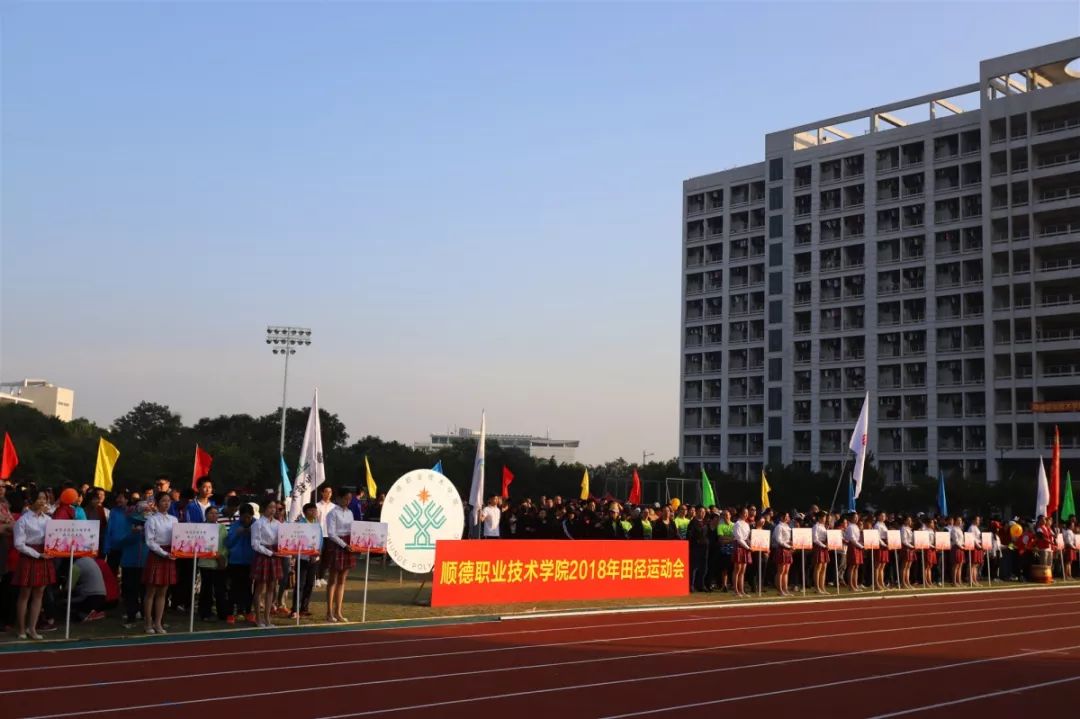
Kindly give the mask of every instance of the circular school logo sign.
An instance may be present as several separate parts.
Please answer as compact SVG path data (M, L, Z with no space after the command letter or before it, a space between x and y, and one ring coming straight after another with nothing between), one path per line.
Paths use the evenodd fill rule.
M388 525L386 549L393 561L407 571L420 574L430 572L435 562L435 543L441 539L461 539L464 527L464 513L461 499L456 489L449 479L433 470L422 469L410 472L398 479L386 494L380 519Z

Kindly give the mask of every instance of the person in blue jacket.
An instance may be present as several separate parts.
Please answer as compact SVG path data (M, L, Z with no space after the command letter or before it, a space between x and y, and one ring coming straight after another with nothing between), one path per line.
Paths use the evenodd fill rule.
M119 575L119 569L121 565L122 545L130 532L130 522L127 516L130 510L127 493L121 492L116 495L113 508L109 511L104 542L104 550L108 565L115 575Z
M148 549L142 533L147 514L153 511L151 502L139 502L132 512L118 516L126 529L122 538L117 541L115 547L120 550L120 562L121 596L124 607L126 628L137 626L142 618L144 590L142 583L142 570L146 562ZM108 529L112 532L112 521Z
M254 625L256 619L252 609L252 588L250 570L254 552L251 545L251 526L254 521L254 507L250 504L242 504L238 511L238 518L230 525L226 539L229 561L227 568L229 601L231 610L226 618L227 624L235 624L238 619L244 619Z

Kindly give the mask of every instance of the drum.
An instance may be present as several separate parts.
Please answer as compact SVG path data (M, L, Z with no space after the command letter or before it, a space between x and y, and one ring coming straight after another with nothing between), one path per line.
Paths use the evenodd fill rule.
M1044 584L1053 584L1052 570L1051 565L1033 564L1030 570L1030 578L1033 583Z

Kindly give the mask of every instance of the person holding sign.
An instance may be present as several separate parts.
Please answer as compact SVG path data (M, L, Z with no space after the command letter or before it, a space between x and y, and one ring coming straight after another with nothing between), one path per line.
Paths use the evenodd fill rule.
M227 541L228 527L218 522L220 512L216 506L210 505L203 510L206 524L216 525L218 535L217 554L204 558L200 556L198 566L201 588L198 601L199 616L202 621L214 621L215 615L211 610L212 606L216 611L216 619L225 622L230 613L227 596L227 578L228 552Z
M169 513L171 498L169 492L160 492L156 495L155 504L156 512L147 518L144 528L144 540L149 550L142 577L145 588L144 608L145 628L147 634L167 634L162 625L166 601L166 595L170 587L177 583L177 572L174 559L170 552L173 529L178 522L177 518Z
M952 518L948 525L950 544L952 559L952 584L957 587L961 586L963 566L965 561L965 543L964 534L962 526L963 518L957 515Z
M914 539L913 522L911 516L905 516L900 530L901 536L902 565L901 574L901 587L905 589L915 589L911 582L911 569L917 557L917 552Z
M820 511L816 515L813 530L813 548L814 576L816 592L823 595L827 593L826 588L826 576L830 558L827 539L828 531L825 523L827 516L826 512Z
M347 622L343 614L343 602L345 586L349 571L355 566L355 558L349 549L349 541L354 514L348 509L353 493L346 487L342 487L337 490L337 505L326 517L326 540L324 547L327 572L327 622Z
M270 619L275 590L283 575L282 564L275 552L280 524L277 519L278 503L273 499L266 499L261 508L261 515L251 527L251 546L254 552L251 568L251 576L255 589L254 599L257 627L270 629L273 625Z
M319 564L319 555L310 555L299 553L297 557L297 580L299 588L299 607L294 597L294 605L289 615L290 619L310 616L310 601ZM308 502L303 508L303 515L298 521L302 524L320 524L317 504ZM322 534L320 530L320 549L322 544Z
M747 520L749 511L744 507L739 509L739 517L734 526L732 531L735 544L735 550L733 558L734 573L733 582L736 597L747 597L745 590L745 577L747 566L753 560L749 542L751 534L751 529Z
M863 550L864 548L861 542L861 531L858 514L852 511L848 516L848 521L844 533L844 540L846 547L846 566L847 584L851 591L856 592L863 591L859 583L859 572L864 560Z
M774 556L774 560L776 567L776 585L781 596L790 596L788 590L789 574L793 560L792 531L790 524L790 512L781 512L778 521L773 529L771 537L771 544L777 550Z
M19 588L17 603L17 639L43 639L36 629L41 610L42 600L45 588L57 581L54 563L45 557L44 552L46 528L49 518L45 513L48 497L44 491L36 491L29 511L24 511L13 526L13 542L18 555L18 564L11 584Z
M980 526L981 516L975 515L972 519L970 524L967 530L967 534L973 538L974 548L971 553L971 560L969 564L969 580L971 585L976 586L981 586L979 581L981 570L985 557L985 553L982 549L982 532Z

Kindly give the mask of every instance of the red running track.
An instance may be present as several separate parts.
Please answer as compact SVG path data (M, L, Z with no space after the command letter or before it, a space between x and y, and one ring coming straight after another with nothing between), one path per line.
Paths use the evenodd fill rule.
M198 718L263 716L304 717L454 717L493 711L520 719L557 716L561 719L674 716L728 709L750 701L760 707L821 707L831 717L890 717L956 710L1001 715L1006 707L1028 711L1080 709L1080 591L1080 587L843 602L752 605L542 618L416 628L287 635L270 632L256 637L162 642L141 640L124 646L46 650L0 654L0 717L171 717Z

